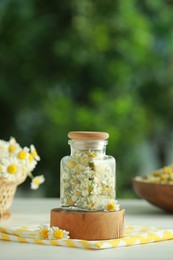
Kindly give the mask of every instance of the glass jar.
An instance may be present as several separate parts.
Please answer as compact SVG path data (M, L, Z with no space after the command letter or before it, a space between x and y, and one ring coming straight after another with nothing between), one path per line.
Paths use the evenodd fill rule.
M115 166L115 159L111 156L106 154L106 146L108 142L107 140L110 134L103 132L69 132L68 136L70 139L68 143L71 147L71 155L63 157L61 161L61 168L60 197L61 207L65 209L80 210L88 211L105 210L114 210L116 203L115 199L116 199L115 189L116 185Z

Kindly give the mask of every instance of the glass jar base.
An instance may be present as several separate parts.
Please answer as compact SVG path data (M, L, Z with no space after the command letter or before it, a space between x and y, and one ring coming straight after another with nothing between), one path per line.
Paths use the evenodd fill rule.
M65 210L78 211L89 212L93 212L91 211L95 212L93 211L99 211L101 210L96 210L82 209L81 207L73 206L61 206L61 208Z
M61 206L61 209L65 210L74 211L89 212L108 212L113 211L111 212L118 211L121 209L116 210L112 210L102 209L92 209L94 210L90 209L83 209L85 208L82 209L81 207L73 206Z

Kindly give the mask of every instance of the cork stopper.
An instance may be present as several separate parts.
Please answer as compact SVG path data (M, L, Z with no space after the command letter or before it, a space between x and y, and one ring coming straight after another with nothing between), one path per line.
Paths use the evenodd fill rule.
M109 134L107 132L103 132L87 131L72 131L68 133L68 137L71 139L80 140L105 140L109 138Z

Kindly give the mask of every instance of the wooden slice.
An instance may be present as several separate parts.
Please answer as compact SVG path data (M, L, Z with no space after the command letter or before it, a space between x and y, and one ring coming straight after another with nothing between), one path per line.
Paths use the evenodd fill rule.
M109 138L109 134L106 132L97 132L91 131L93 132L87 131L71 131L73 132L69 132L68 135L69 138L77 140L105 140Z
M95 240L103 240L120 238L124 236L124 214L125 210L121 209L120 211L114 212L106 212L102 211L90 212L79 211L65 210L60 208L56 208L51 210L50 221L50 226L56 226L62 229L69 231L70 238L74 239Z

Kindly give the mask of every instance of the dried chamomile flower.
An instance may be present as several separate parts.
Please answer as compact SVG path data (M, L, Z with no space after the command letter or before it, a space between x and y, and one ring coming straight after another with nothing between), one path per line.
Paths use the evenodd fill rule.
M150 174L146 176L142 177L143 176L138 176L135 178L138 182L139 181L150 183L163 184L168 184L173 185L173 165L169 165L171 166L166 166L160 169L154 171Z

